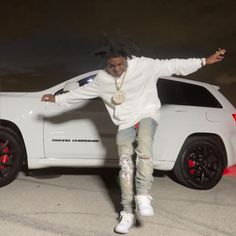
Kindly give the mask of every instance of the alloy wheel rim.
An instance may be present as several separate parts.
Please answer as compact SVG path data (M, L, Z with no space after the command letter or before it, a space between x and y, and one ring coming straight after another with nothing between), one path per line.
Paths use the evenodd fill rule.
M4 178L9 172L13 165L12 156L13 156L13 152L11 146L10 148L10 144L9 140L0 140L0 178Z
M192 148L188 151L187 156L185 163L185 169L187 172L187 174L195 184L208 184L212 182L215 178L219 172L220 162L220 161L211 145L205 144L203 145L197 145Z

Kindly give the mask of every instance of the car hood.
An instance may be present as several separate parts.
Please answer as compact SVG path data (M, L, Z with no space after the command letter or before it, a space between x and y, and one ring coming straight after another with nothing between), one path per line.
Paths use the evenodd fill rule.
M23 96L27 94L27 92L0 92L0 97L19 97Z

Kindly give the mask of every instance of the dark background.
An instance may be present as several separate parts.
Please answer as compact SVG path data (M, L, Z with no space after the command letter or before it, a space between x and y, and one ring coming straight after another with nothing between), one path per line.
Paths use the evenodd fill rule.
M101 60L93 55L94 50L100 45L102 32L112 35L118 30L123 34L129 36L140 48L138 55L163 59L174 58L205 57L215 52L219 47L226 48L227 54L224 61L214 65L205 67L201 70L186 77L191 79L208 82L220 86L223 93L236 106L236 69L235 65L236 41L236 0L211 0L205 1L175 0L147 0L143 1L125 0L76 1L72 0L24 0L12 1L0 1L0 91L36 91L44 89L82 73L99 68Z

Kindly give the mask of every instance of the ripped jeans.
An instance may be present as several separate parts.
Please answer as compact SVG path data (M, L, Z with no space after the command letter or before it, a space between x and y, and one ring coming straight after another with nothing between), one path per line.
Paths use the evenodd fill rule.
M119 174L121 190L121 203L125 212L130 213L134 213L134 195L148 195L150 192L152 186L153 178L152 146L157 125L156 121L150 118L146 118L140 121L137 129L133 126L123 130L118 131L117 135L116 140L118 146L118 150L120 167L121 168ZM133 156L135 150L136 156L136 169L133 161ZM134 150L134 144L136 140L136 147Z

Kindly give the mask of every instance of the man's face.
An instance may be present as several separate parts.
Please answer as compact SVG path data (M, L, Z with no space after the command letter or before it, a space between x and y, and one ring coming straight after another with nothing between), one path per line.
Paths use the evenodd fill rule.
M108 73L114 77L118 77L117 78L121 76L126 69L127 67L127 62L126 58L125 58L121 56L117 57L107 59L107 65L106 69L107 73Z

